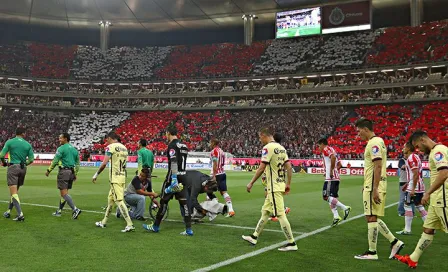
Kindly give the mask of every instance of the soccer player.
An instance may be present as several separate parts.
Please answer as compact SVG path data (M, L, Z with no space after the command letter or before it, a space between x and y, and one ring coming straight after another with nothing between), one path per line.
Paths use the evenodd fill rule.
M262 210L262 215L253 234L249 236L242 236L243 239L253 245L257 245L257 240L269 218L272 213L277 216L288 243L277 250L282 251L294 251L298 250L291 229L290 224L286 216L283 199L283 194L289 194L292 176L292 167L289 161L287 153L284 147L274 141L273 134L270 129L264 128L259 133L259 137L264 146L262 152L261 164L251 181L247 186L247 191L250 192L254 184L265 171L266 174L268 187L268 196L265 200ZM285 171L288 179L285 182Z
M210 141L210 147L212 150L210 154L210 158L212 163L212 179L217 181L218 189L225 200L226 204L228 208L228 213L226 217L235 217L235 211L234 211L231 198L227 191L226 174L224 169L225 161L226 157L224 152L219 146L220 141L215 138ZM210 195L209 198L213 198Z
M429 155L430 179L430 188L425 192L421 201L422 205L430 204L427 216L423 226L423 232L419 241L414 251L411 255L402 256L398 255L395 256L399 261L406 264L411 268L416 268L419 260L424 250L433 242L435 230L441 230L448 234L448 161L448 147L444 145L438 144L428 137L425 131L416 131L411 135L410 140L411 144L423 152Z
M186 168L188 149L186 145L180 142L180 141L177 137L177 128L173 125L169 125L166 130L166 136L169 143L167 151L168 161L168 170L167 175L162 187L162 191L160 203L160 207L157 213L155 222L148 225L143 223L143 228L150 232L159 232L161 222L165 214L170 200L174 197L178 200L180 205L183 209L183 214L186 230L179 234L187 236L193 236L193 232L191 228L191 214L188 206L187 197L187 188L185 188L183 184L186 173Z
M396 232L398 234L407 235L411 235L411 230L412 222L414 215L412 208L412 204L414 204L421 216L424 223L427 213L424 206L421 204L421 200L425 191L425 188L422 176L422 164L418 154L414 153L415 149L413 145L409 142L407 142L403 149L404 158L406 159L406 164L405 162L407 177L407 183L405 186L405 207L404 205L405 213L405 226L404 230Z
M106 140L109 145L106 147L104 159L98 171L93 176L92 182L95 183L99 174L100 175L110 161L109 181L110 183L110 189L108 197L108 206L107 206L104 219L95 223L96 227L105 228L110 214L115 203L126 221L127 225L121 232L132 232L136 230L129 215L128 210L123 200L124 196L124 191L126 176L126 167L128 155L128 150L124 145L118 142L119 137L115 132L111 132L106 136Z
M18 215L12 220L20 222L25 220L21 207L18 192L19 188L24 185L24 182L27 170L27 166L31 164L34 160L34 155L32 147L24 138L25 132L25 128L16 128L16 137L8 140L5 144L0 154L0 159L4 167L8 166L7 173L7 182L11 196L8 210L2 215L6 218L10 218L10 213L12 208L15 207ZM4 159L7 153L9 153L8 158L8 164Z
M281 144L283 137L280 133L274 133L273 137L275 142ZM267 182L266 175L267 174L263 173L262 178L262 184L265 188L265 199L267 196ZM278 222L278 218L272 214L271 215L268 221ZM292 210L288 207L285 207L285 214L287 215Z
M199 171L195 170L187 170L184 180L185 187L187 188L188 196L190 203L190 213L193 213L193 209L195 209L200 213L205 216L208 211L201 206L198 199L199 195L203 193L212 194L217 191L219 186L216 181L209 176ZM228 207L223 204L223 215L227 211Z
M318 145L323 157L323 160L325 172L325 181L323 187L323 199L328 202L331 210L333 214L333 222L331 226L334 227L338 225L342 220L342 219L339 215L337 208L341 208L344 212L344 220L347 219L351 211L351 207L345 205L338 200L339 195L338 195L340 179L339 171L341 164L339 160L336 152L333 148L328 145L327 139L323 138L318 141Z
M146 196L152 198L157 198L158 194L153 192L152 188L152 184L150 180L150 172L149 168L143 168L139 173L139 175L134 177L127 187L124 193L124 198L126 202L131 208L129 212L131 219L137 219L135 220L145 221L144 214L146 203ZM117 209L117 218L121 217L120 209Z
M73 183L76 179L77 174L79 170L80 163L79 154L77 150L69 143L70 139L70 135L67 133L62 133L59 137L60 146L57 150L53 160L51 164L47 170L45 175L48 177L52 170L59 164L59 170L57 178L57 186L60 191L61 201L60 199L59 207L53 215L54 216L60 217L63 208L66 202L71 207L72 211L72 218L76 220L82 211L76 207L71 196L67 193L72 187Z
M145 139L141 139L140 138L138 148L140 149L137 151L138 159L138 169L135 175L139 175L144 167L149 169L149 173L148 178L150 178L153 170L154 164L154 157L153 152L146 148L147 144L147 140Z
M385 206L387 186L387 176L386 172L387 156L387 150L385 145L383 139L375 135L373 128L373 121L362 118L357 121L355 125L359 136L362 141L368 141L364 153L364 171L363 202L364 212L368 225L368 239L369 249L365 253L355 256L356 259L367 260L378 260L377 249L377 244L378 230L391 243L391 253L389 257L391 260L404 247L404 243L396 238L388 228L385 222L378 218L384 216L385 212Z

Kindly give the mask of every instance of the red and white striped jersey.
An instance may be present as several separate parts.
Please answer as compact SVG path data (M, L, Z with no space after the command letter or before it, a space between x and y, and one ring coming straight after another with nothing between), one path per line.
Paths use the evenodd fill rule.
M224 152L220 147L216 147L211 151L210 156L212 170L211 168L211 173L213 176L213 162L216 161L217 163L217 171L216 175L220 175L225 173L224 168L226 157Z
M425 187L422 176L422 164L420 159L418 155L413 153L408 158L405 163L408 183L406 191L411 192L413 187L414 173L411 171L414 169L418 169L418 179L417 184L415 188L415 193L424 193L425 191Z
M325 172L325 180L328 181L332 180L333 181L339 181L340 179L339 171L337 169L337 165L339 161L338 155L335 150L331 147L330 146L326 146L323 151L322 153ZM331 173L330 175L331 169L331 156L334 155L336 159L335 165L333 173L333 178L331 178Z

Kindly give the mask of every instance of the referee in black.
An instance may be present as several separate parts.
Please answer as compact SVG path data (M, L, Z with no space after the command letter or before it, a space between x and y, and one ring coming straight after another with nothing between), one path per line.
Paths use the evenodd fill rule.
M23 186L27 170L27 166L31 164L34 160L34 153L31 144L24 139L25 132L25 128L16 128L16 137L8 140L5 144L0 154L0 159L4 167L8 167L7 172L7 183L9 187L11 198L8 209L3 215L6 218L10 218L10 213L13 206L16 208L17 213L17 217L12 220L17 221L24 221L25 219L22 211L18 194L19 187ZM6 154L8 154L8 163L6 163L5 158Z

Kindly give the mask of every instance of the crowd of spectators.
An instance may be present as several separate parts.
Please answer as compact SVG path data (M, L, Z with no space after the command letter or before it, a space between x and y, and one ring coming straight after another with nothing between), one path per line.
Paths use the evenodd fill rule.
M269 43L267 42L255 42L250 46L226 43L220 44L185 46L179 46L174 48L168 58L166 64L156 72L157 77L161 79L179 79L206 78L213 78L237 76L247 76L252 69L253 63L258 60L265 50Z
M102 52L100 48L89 46L79 46L73 65L72 73L75 79L86 80L92 80L137 81L150 80L153 76L154 67L161 65L166 57L170 53L171 47L146 47L142 48L128 47L116 47L108 49L107 52Z
M373 31L367 31L365 32L357 32L334 35L312 37L300 39L274 40L261 58L261 61L254 67L254 74L259 75L292 74L298 72L317 71L321 71L358 68L362 66L364 62L363 58L367 51L371 46L378 33Z
M255 42L250 46L228 43L205 45L153 47L114 47L103 53L99 47L85 46L66 46L35 43L0 44L0 74L20 75L47 78L93 80L141 81L159 79L182 79L234 77L257 75L272 75L356 69L366 66L378 66L417 63L432 61L446 61L448 57L448 22L428 22L418 27L394 27L372 31L351 32L292 39L281 39Z
M368 54L367 61L367 65L389 65L404 64L419 63L431 61L444 61L448 60L448 22L430 22L416 27L406 26L383 29L381 35L378 36Z
M66 115L59 113L46 113L37 111L33 112L26 110L22 110L18 111L10 109L3 109L0 113L0 146L4 146L5 142L9 139L15 136L15 128L22 127L26 129L26 140L30 142L36 152L54 153L59 145L58 137L61 132L67 131L71 120L71 115Z

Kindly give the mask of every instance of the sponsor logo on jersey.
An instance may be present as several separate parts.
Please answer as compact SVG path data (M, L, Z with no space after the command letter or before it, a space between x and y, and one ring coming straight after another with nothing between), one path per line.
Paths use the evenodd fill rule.
M374 155L378 154L380 150L378 146L373 146L372 148L372 152Z
M274 151L275 155L276 154L286 153L286 150L278 149L280 148L275 148Z
M441 152L437 152L434 156L435 160L437 161L441 161L443 158L444 157L442 153Z
M175 156L175 152L176 153L174 149L170 149L169 152L169 156L171 157Z
M262 156L266 156L268 153L268 149L267 148L263 148L262 152Z

